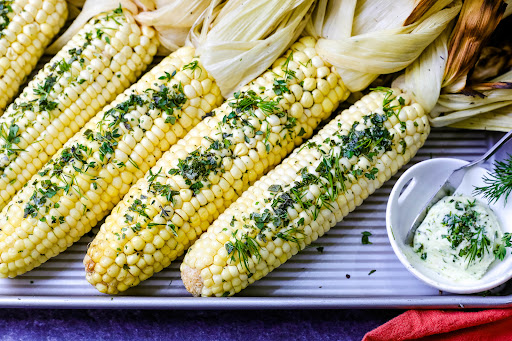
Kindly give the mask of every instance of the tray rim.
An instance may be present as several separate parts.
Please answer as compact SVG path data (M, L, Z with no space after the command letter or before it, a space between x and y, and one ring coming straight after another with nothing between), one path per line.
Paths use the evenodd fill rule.
M434 297L424 296L383 297L379 296L317 298L311 297L307 298L293 297L227 297L223 298L175 297L125 296L103 296L72 296L68 297L52 296L0 296L0 308L42 308L65 309L136 309L187 310L249 310L264 309L268 310L291 309L453 309L506 308L512 306L512 295L504 296L438 296Z

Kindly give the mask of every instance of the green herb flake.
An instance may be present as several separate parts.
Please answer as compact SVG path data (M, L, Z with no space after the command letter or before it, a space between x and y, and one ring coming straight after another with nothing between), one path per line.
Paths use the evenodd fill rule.
M372 236L372 233L367 231L364 231L361 233L362 235L361 241L363 245L366 245L371 244L373 243L369 241L369 237Z

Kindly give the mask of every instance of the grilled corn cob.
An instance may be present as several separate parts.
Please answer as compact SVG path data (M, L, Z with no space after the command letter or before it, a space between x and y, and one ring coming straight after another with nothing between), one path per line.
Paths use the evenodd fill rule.
M101 14L89 21L43 69L34 78L0 118L0 209L4 207L13 196L62 146L75 133L106 104L112 100L135 80L152 60L157 48L157 42L154 30L146 26L139 27L129 12L120 7L112 11Z
M189 250L181 266L181 275L187 290L196 296L226 296L233 295L270 272L325 233L385 182L414 155L424 142L430 130L427 117L422 107L415 103L405 94L398 91L377 91L369 94L339 115L310 140L297 149L280 165L259 180L219 217Z
M27 186L18 192L0 215L0 277L13 277L30 270L63 251L87 232L113 208L136 180L142 178L146 172L169 147L182 137L208 113L223 102L220 90L206 71L201 66L192 47L181 49L166 58L100 112L78 133L29 181Z
M0 111L4 109L17 93L19 87L34 68L46 47L64 24L67 16L66 0L0 0Z
M309 137L320 121L328 117L342 100L346 99L348 92L336 71L321 60L314 49L315 40L307 36L293 45L290 51L275 62L272 69L241 90L192 130L166 153L148 173L133 186L102 226L98 235L91 244L84 260L87 280L101 292L114 294L136 285L166 267L188 247L210 224L221 213L253 183L266 172L277 164L305 138Z

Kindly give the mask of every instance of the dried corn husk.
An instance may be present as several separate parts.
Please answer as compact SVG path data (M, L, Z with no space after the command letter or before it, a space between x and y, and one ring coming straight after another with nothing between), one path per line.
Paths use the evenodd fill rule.
M444 77L443 88L449 92L457 92L462 90L465 85L465 80L470 70L475 64L486 41L495 30L501 19L505 11L506 5L503 1L489 0L473 0L464 2L459 19L455 27L451 38L447 64Z
M71 21L77 17L80 13L84 5L85 1L86 0L67 0L68 8L68 16L67 21Z
M512 104L512 89L508 88L502 89L496 88L491 90L475 91L474 93L446 94L441 95L435 107L431 113L432 126L441 126L450 125L479 114L489 112ZM497 84L504 83L509 85L503 87L509 87L512 82L512 70L502 75L491 80L491 83Z
M506 130L509 118L508 111L512 102L512 71L508 71L512 65L510 58L510 46L503 42L503 49L492 47L482 48L483 44L495 29L502 16L506 16L511 10L505 10L504 2L491 0L478 0L465 3L459 21L454 29L449 55L444 78L442 94L431 112L431 122L433 126L444 126L449 125L474 129ZM484 79L494 76L503 70L508 70L503 74L488 81ZM504 126L500 127L498 123L501 117L504 121ZM512 0L505 1L512 5Z
M505 12L503 16L503 18L505 18L511 15L512 13L512 0L505 0L505 2L507 5Z
M319 6L329 6L335 10L317 10L314 17L314 22L308 26L308 30L314 30L316 34L325 37L332 37L331 32L319 31L320 23L327 23L331 21L333 16L343 18L352 23L351 30L343 29L346 36L319 40L317 45L317 49L324 59L337 67L340 74L351 91L358 91L364 89L380 74L394 73L406 67L419 57L422 51L436 39L460 10L461 1L445 0L434 1L424 0L419 2L403 0L392 1L370 0L357 1L353 11L345 10L354 6L354 0L334 0L333 4L320 1ZM327 25L323 25L323 30L335 29ZM402 24L412 22L406 26Z
M214 0L206 12L190 31L189 42L196 47L201 59L202 64L215 79L225 97L229 96L241 86L253 79L267 69L298 37L304 28L310 16L314 0L261 0L257 1L231 0L219 11L220 0Z

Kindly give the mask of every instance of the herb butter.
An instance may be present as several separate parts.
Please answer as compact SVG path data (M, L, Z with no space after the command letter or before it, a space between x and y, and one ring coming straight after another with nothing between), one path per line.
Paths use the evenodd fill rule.
M498 251L504 248L501 244L503 235L495 214L488 208L473 198L465 196L448 196L436 203L429 211L426 217L415 233L413 244L414 251L425 265L443 276L457 281L472 280L478 280L485 274L488 268L498 256Z

